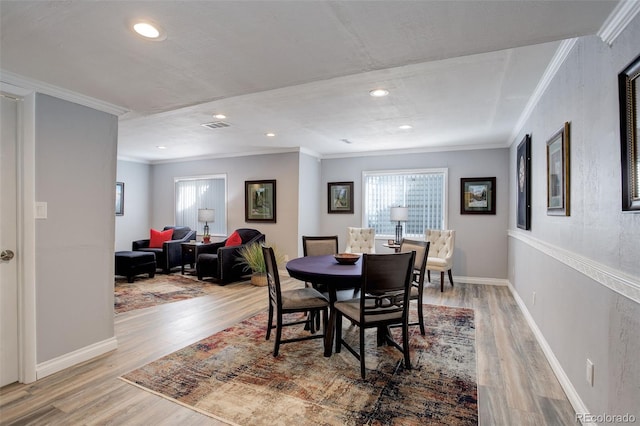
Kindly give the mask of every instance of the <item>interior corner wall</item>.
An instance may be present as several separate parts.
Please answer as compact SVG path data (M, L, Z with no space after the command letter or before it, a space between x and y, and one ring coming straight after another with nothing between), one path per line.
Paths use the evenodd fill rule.
M581 403L593 415L632 415L640 419L640 311L640 300L633 296L640 286L640 214L621 212L621 173L618 89L617 76L640 52L640 15L638 15L609 47L594 35L578 39L514 141L510 151L509 279L523 308L532 319L566 377L564 385L570 399ZM549 216L546 210L547 184L546 142L566 121L570 123L570 216ZM532 210L531 231L516 228L516 146L525 134L532 135ZM587 358L595 365L593 386L586 381Z
M302 235L320 235L320 216L326 207L323 203L321 197L322 193L321 166L321 159L302 153L300 155L298 197L298 249L297 256L303 256L302 239Z
M40 364L114 337L113 308L114 299L113 290L114 271L113 258L115 226L114 205L118 121L116 116L46 95L37 94L35 109L35 201L47 203L47 219L36 219L36 272L36 327L37 363Z
M153 164L151 168L151 226L157 229L175 223L175 199L174 178L183 177L223 174L227 175L227 235L237 228L254 228L265 234L267 243L276 245L283 253L291 258L297 257L298 247L298 212L299 152L209 159ZM245 222L245 180L269 180L276 179L276 223L252 222Z
M441 168L448 168L447 228L456 230L456 236L453 265L453 274L471 281L478 278L503 279L507 278L507 242L506 231L508 224L509 152L507 148L495 149L420 153L387 155L374 155L322 160L322 190L321 201L327 202L327 182L354 181L354 214L327 214L326 205L322 205L321 232L326 235L338 235L340 248L342 251L346 243L346 228L350 226L362 227L363 197L363 171L372 171ZM496 215L460 215L460 179L466 177L496 177ZM376 240L376 252L389 251L381 245L386 242L386 238Z
M119 160L117 162L117 182L124 182L124 215L115 217L115 251L126 251L131 250L132 242L140 239L149 238L150 220L151 168L150 164Z

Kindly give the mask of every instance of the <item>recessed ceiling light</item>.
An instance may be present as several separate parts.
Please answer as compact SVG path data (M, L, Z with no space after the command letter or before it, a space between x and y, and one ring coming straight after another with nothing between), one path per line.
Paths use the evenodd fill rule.
M159 41L166 39L166 32L157 24L147 20L138 20L132 22L131 26L136 33L141 36L148 40Z
M157 146L157 148L163 150L168 148L165 146Z
M265 136L270 137L274 137L276 136L275 133L271 132L267 132L269 133L265 133Z
M225 119L226 117L226 115L222 114L217 114L213 115L214 118L219 119Z
M407 124L403 125L401 125L397 128L404 130L412 129L412 126Z
M388 95L389 93L389 91L388 90L379 88L380 89L375 89L370 91L369 94L373 97L383 97Z

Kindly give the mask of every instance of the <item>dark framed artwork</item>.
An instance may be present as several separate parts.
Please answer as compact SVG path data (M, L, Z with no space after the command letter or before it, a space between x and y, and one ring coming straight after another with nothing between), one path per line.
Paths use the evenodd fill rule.
M245 222L276 222L276 180L258 180L254 181L245 181Z
M555 133L547 142L546 150L547 156L547 215L553 215L570 216L570 166L569 162L570 158L569 145L569 123L565 122L562 129Z
M640 55L618 75L619 91L620 121L621 151L622 211L640 212L640 148L638 142L638 135L640 131L640 122L638 118L640 114L640 101L637 96L640 89Z
M354 214L354 209L353 201L354 197L353 192L354 182L328 182L328 213L339 213Z
M517 183L517 227L526 230L531 230L531 136L527 134L520 143L517 149L516 175Z
M116 182L115 199L115 213L118 217L124 215L124 182Z
M461 214L495 214L496 204L496 177L484 177L482 178L460 178L461 187L460 191L461 197Z

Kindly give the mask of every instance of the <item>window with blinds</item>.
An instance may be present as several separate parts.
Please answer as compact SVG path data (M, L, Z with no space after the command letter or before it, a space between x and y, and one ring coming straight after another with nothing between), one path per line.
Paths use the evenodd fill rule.
M395 236L395 228L398 222L392 222L390 218L390 207L404 206L409 208L409 218L407 222L402 223L405 237L412 238L423 238L425 229L446 229L446 219L447 169L426 169L424 170L409 170L377 172L363 172L364 188L364 205L363 220L364 226L374 228L376 236L392 238Z
M210 235L226 236L226 203L227 199L226 188L226 175L214 175L210 176L183 178L175 178L175 220L177 226L188 226L192 229L195 229L199 235L203 233L204 223L198 223L198 209L204 208L215 209L215 222L208 222Z

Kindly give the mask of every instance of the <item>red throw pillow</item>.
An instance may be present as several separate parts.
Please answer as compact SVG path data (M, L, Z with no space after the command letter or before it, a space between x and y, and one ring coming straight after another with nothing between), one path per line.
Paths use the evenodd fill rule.
M149 248L162 248L164 242L172 240L173 233L173 229L169 229L165 231L159 231L151 228L150 233L150 241Z
M237 231L234 231L228 238L226 241L225 246L235 246L240 245L242 244L242 240L240 236Z

